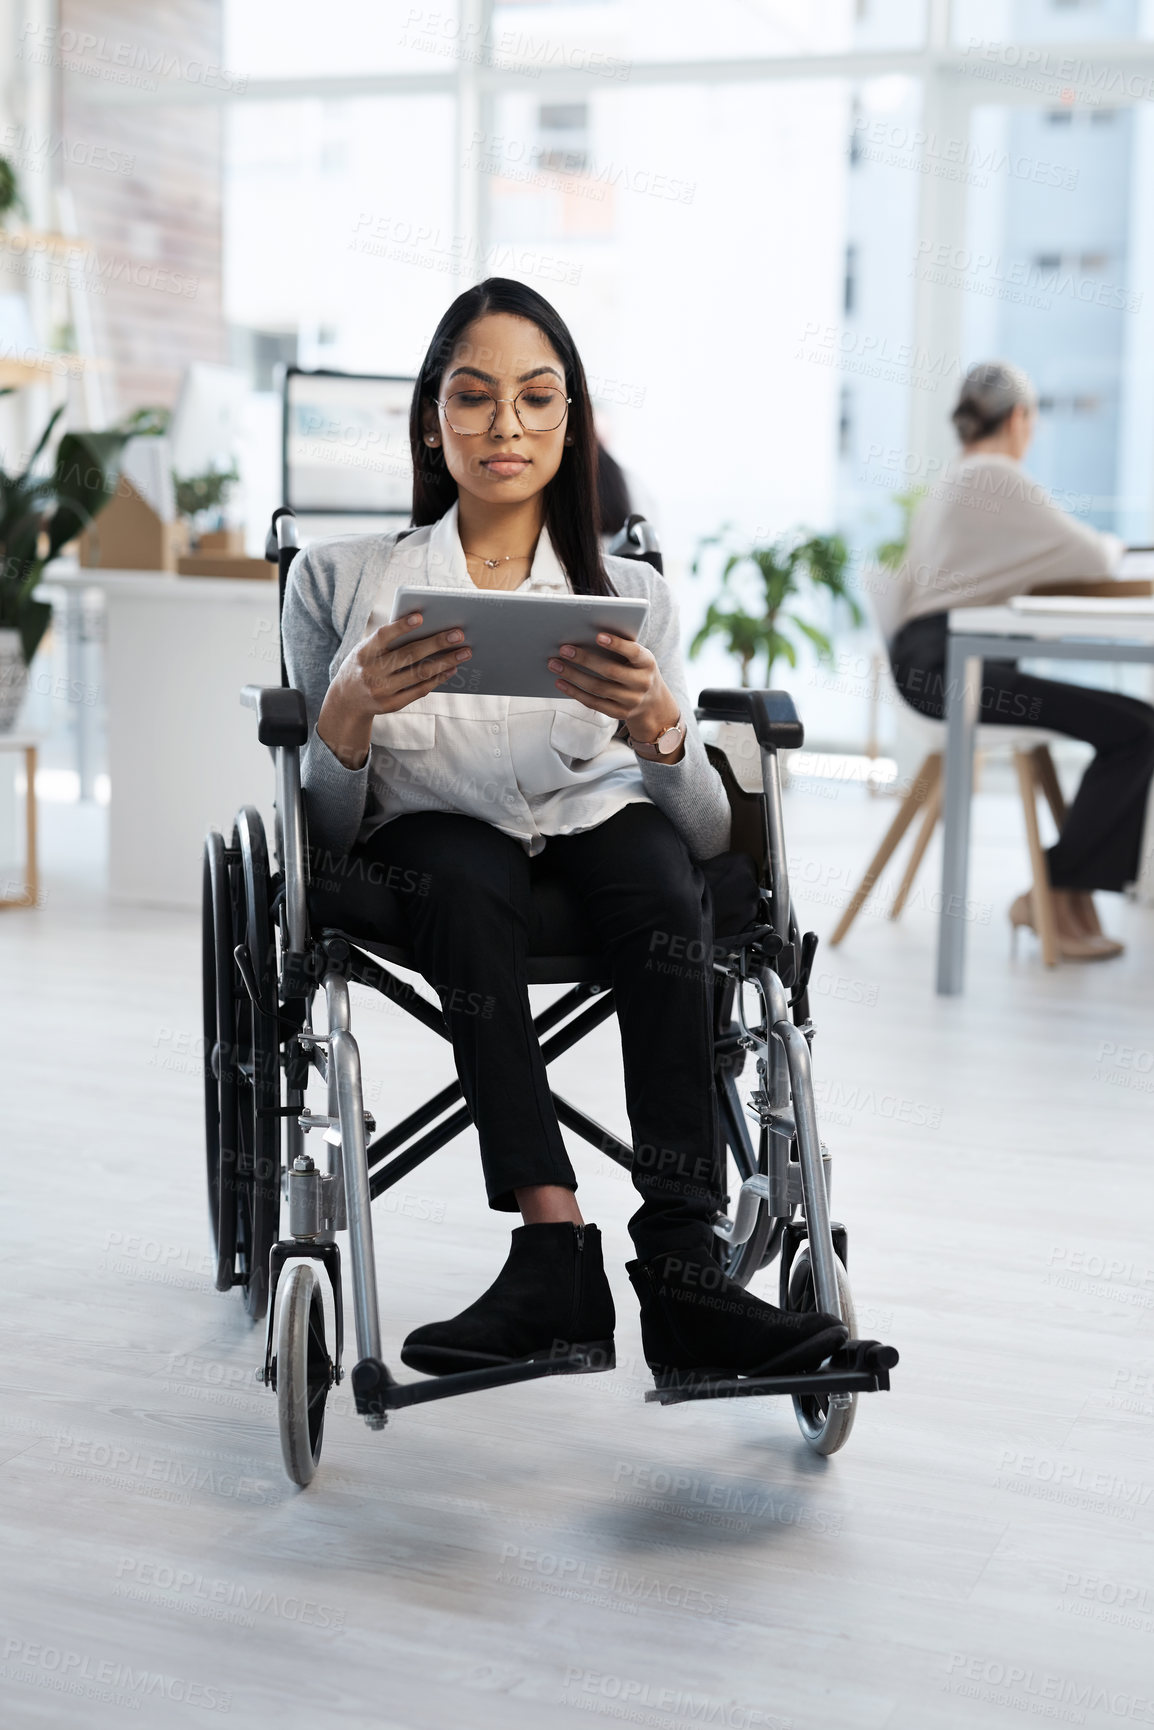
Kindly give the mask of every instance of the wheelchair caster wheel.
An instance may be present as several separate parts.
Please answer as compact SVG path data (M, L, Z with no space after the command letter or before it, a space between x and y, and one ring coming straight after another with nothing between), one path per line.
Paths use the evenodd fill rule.
M857 1398L856 1393L824 1396L793 1395L793 1405L801 1432L814 1451L824 1456L832 1455L844 1445L853 1427ZM787 1308L793 1312L811 1312L817 1308L809 1251L803 1248L790 1272ZM856 1319L848 1276L840 1258L835 1258L842 1317L849 1329L851 1339L856 1338Z
M282 1453L288 1477L300 1487L306 1487L315 1474L322 1447L325 1403L332 1378L332 1364L326 1347L321 1289L311 1265L299 1263L290 1269L283 1286L274 1369Z

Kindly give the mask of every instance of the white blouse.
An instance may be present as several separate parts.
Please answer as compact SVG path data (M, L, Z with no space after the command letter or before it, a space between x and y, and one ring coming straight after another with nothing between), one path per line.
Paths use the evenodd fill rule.
M574 833L596 826L629 803L651 803L635 753L617 734L618 721L566 698L482 696L435 690L397 712L374 717L369 773L375 807L373 829L406 812L442 810L479 818L519 840L531 856L541 852L547 836ZM368 616L369 631L389 622L393 595L400 584L473 589L458 531L458 508L456 504L428 530L398 542ZM568 585L546 529L539 538L529 574L518 592L568 592Z

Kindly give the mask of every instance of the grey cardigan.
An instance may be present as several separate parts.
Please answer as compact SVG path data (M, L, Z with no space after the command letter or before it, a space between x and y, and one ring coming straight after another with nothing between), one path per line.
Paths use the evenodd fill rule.
M373 796L368 761L359 769L345 768L316 733L316 722L331 680L346 657L363 638L398 534L392 533L314 543L294 560L288 577L282 623L285 660L291 684L305 695L311 734L302 756L302 776L311 845L346 853L364 829L375 827L368 805ZM677 607L668 584L647 563L607 556L604 565L618 594L648 598L651 608L640 640L652 651L687 725L684 757L674 765L637 758L646 794L673 822L695 858L708 859L728 849L731 813L721 779L710 764L695 721L681 661ZM427 526L405 536L405 549L415 551L431 532Z

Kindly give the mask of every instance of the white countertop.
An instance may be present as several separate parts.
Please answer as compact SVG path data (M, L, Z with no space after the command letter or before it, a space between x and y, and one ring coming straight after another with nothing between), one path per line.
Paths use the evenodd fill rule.
M41 589L98 590L117 596L125 594L136 598L163 601L212 600L225 603L251 603L254 599L265 600L276 593L276 566L268 563L268 580L194 576L185 576L163 571L105 569L100 567L80 567L70 562L54 561L45 568L40 585Z

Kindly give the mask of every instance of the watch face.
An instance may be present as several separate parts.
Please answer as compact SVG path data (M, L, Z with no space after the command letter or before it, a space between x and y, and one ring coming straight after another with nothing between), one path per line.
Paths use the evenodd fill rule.
M658 751L664 755L672 754L679 746L684 735L684 729L679 723L661 735L656 743Z

